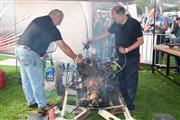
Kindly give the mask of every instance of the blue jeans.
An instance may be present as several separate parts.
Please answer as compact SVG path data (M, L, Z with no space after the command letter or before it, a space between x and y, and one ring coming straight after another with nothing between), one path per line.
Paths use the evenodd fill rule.
M47 105L47 101L45 95L43 85L44 80L43 73L43 66L42 61L39 55L33 51L28 49L23 46L19 45L21 46L17 46L16 51L16 56L20 65L21 76L23 89L28 105L33 105L31 104L37 103L39 108L45 107Z

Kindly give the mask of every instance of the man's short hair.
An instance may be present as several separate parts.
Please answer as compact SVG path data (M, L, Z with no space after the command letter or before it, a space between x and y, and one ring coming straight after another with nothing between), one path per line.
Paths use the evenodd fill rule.
M55 15L59 17L64 17L64 13L60 10L58 9L54 9L50 11L49 15Z
M120 6L115 6L112 10L113 13L114 11L117 15L121 16L126 15L126 9L124 7Z

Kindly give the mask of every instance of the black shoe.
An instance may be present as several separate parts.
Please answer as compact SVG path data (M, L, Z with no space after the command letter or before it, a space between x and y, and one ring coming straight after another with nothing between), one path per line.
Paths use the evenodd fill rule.
M132 104L127 106L129 110L130 111L134 111L135 110L135 106L136 105Z
M49 110L53 107L53 105L47 104L47 105L41 108L40 107L40 112L45 112Z
M180 69L177 68L173 71L177 74L180 74Z
M35 108L33 109L38 108L38 104L36 103L29 105L28 108Z

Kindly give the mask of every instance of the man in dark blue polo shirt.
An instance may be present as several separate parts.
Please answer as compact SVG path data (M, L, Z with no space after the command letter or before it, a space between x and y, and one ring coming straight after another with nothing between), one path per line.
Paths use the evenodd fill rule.
M120 84L120 86L119 86L129 110L134 110L135 107L134 102L135 97L137 89L138 81L138 75L139 55L139 46L143 44L143 37L140 24L138 21L126 15L126 10L121 6L117 6L113 8L111 12L112 18L114 21L113 23L108 30L108 32L105 32L100 35L96 37L91 39L89 42L94 42L103 38L111 34L115 34L115 45L117 49L119 58L118 63L121 64L124 62L124 54L125 54L127 59L125 68L120 72L118 74L118 80Z
M20 37L18 41L17 42L16 55L20 64L20 68L23 88L26 99L29 106L31 108L39 107L43 110L47 110L49 106L45 97L43 86L43 67L42 60L40 59L45 53L50 43L56 41L56 43L64 53L73 59L76 63L80 63L82 61L82 57L78 55L75 54L71 49L64 41L59 31L56 26L60 25L62 21L64 16L63 12L57 9L54 9L46 16L39 17L34 19L28 26Z

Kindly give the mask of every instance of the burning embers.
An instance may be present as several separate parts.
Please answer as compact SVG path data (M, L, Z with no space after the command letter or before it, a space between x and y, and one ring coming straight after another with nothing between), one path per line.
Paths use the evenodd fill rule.
M99 106L99 103L102 103L101 94L102 88L104 84L104 80L103 79L100 75L96 74L91 76L86 76L88 77L84 80L83 85L86 90L86 92L83 97L82 99L81 97L82 102L84 99L84 103L86 100L87 102L88 103L93 106Z
M80 76L81 74L82 84L83 87L80 91L79 89L78 96L80 99L80 106L89 107L87 106L99 107L108 106L109 104L109 97L112 92L115 88L115 80L112 76L113 73L112 70L111 64L112 64L113 67L113 63L109 63L103 64L98 63L93 59L85 59L82 64L78 65L77 69L78 69Z

